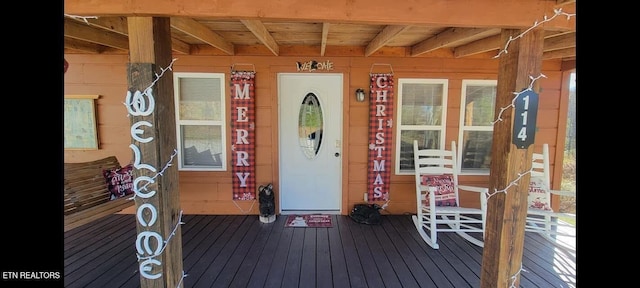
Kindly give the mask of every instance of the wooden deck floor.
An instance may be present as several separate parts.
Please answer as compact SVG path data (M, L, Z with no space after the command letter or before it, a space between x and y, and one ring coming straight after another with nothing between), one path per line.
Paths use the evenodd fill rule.
M358 224L346 216L333 215L333 228L284 228L285 217L280 215L274 223L262 224L256 215L243 216L233 215L184 215L182 233L184 280L184 287L442 287L479 287L482 256L482 248L472 245L453 233L444 233L439 236L440 250L434 250L424 243L415 229L409 215L384 215L382 225L370 226ZM64 242L64 287L141 287L135 250L136 224L134 215L115 214L66 232ZM576 287L576 255L553 247L550 242L535 234L526 233L520 287Z

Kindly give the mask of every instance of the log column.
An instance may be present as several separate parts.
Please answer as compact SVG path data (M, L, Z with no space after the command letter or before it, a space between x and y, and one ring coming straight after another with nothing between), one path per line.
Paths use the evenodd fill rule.
M488 199L481 277L481 287L519 287L525 231L524 231L527 209L528 185L530 178L529 173L519 176L531 168L531 160L534 144L525 149L517 149L512 140L512 132L514 124L514 108L504 110L501 115L502 120L495 124L493 133L492 156L489 192L500 191L508 187L506 193L500 192L493 195ZM517 92L520 92L529 87L532 81L530 77L538 77L541 73L544 31L540 29L533 29L510 43L507 49L508 53L500 54L497 87L495 116L498 116L502 108L510 106ZM507 29L501 33L502 48L511 37L516 37L524 31ZM539 93L538 79L534 84L533 91ZM518 178L517 185L511 185Z
M166 70L172 62L170 30L170 19L166 17L128 17L129 47L128 86L127 105L131 119L131 146L134 156L134 190L138 189L136 193L136 214L137 224L136 253L140 256L139 265L141 288L160 287L182 287L183 264L180 219L180 212L177 163L174 154L176 147L175 109L173 91L173 75L171 70Z

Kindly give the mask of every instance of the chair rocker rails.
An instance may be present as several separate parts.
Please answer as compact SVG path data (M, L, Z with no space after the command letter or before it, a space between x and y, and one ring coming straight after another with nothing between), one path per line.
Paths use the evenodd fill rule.
M548 144L544 143L542 149L542 153L533 153L532 160L531 179L537 178L541 179L544 192L540 202L535 206L543 208L532 207L531 203L531 199L529 199L530 204L528 209L525 227L525 231L540 233L546 238L552 242L560 245L571 250L575 250L575 245L569 245L558 238L561 237L576 237L576 227L560 219L561 218L572 219L576 219L576 214L550 210L552 195L567 196L571 197L575 200L576 192L560 190L552 190L550 183L550 172L549 149ZM529 192L531 194L531 186Z
M415 172L415 182L417 202L417 214L412 216L413 221L419 233L425 242L434 249L440 249L437 240L438 233L453 232L479 247L483 247L485 220L487 203L488 188L463 185L458 185L458 173L455 141L451 141L451 150L441 149L418 149L418 140L414 140L413 145ZM423 176L451 175L453 186L453 194L455 198L455 206L437 206L435 188L428 185L423 185ZM459 190L477 192L481 204L480 208L460 206Z

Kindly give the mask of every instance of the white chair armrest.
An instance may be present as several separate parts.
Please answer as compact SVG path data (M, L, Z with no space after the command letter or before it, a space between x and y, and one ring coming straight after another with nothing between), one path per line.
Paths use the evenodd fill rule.
M488 188L484 187L471 186L465 185L460 185L458 186L459 190L462 190L474 192L483 193L487 194L488 192Z
M480 209L485 212L483 213L486 214L482 217L486 217L487 203L487 198L489 189L485 187L472 186L464 185L458 185L458 189L467 191L476 192L480 193L480 202L481 206Z
M549 190L551 194L553 194L563 196L576 197L576 192L569 191L565 190Z

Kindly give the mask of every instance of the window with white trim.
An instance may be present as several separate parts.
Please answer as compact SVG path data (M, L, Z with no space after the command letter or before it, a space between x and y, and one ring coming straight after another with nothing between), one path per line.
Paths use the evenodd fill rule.
M225 171L226 167L225 114L225 73L174 73L174 86L177 142L178 146L178 154L179 170L216 171Z
M495 112L495 105L497 86L497 80L462 80L460 119L460 125L458 141L458 167L460 167L460 174L465 174L488 175L490 170L491 155L493 131L493 124Z
M413 151L413 141L418 140L420 149L427 148L438 148L443 147L445 139L445 125L447 106L448 79L398 79L398 108L397 125L395 174L411 174L414 172Z

